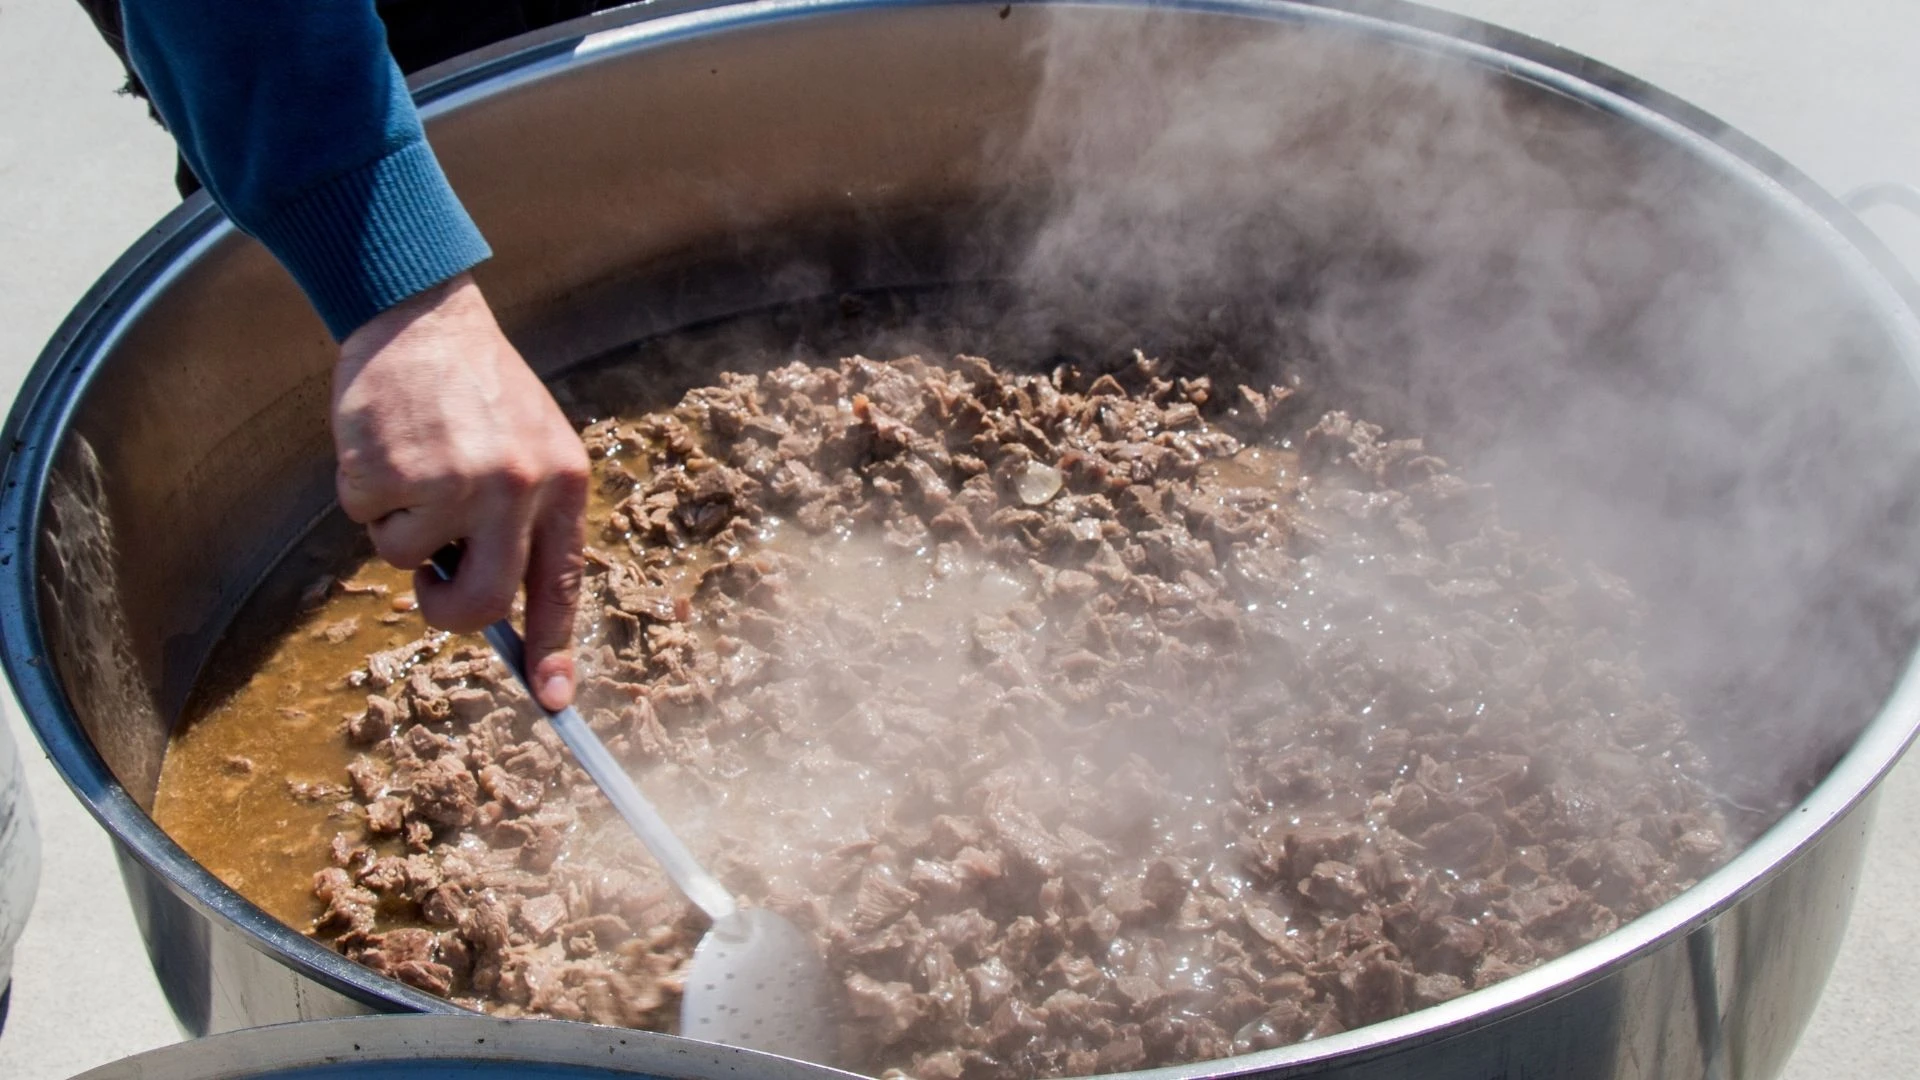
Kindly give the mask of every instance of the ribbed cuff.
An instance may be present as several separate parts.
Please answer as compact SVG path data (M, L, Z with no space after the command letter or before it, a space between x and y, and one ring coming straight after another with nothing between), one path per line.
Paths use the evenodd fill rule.
M256 236L291 272L337 341L343 339L378 313L479 263L492 252L450 187L426 142L416 141L300 196L254 230Z

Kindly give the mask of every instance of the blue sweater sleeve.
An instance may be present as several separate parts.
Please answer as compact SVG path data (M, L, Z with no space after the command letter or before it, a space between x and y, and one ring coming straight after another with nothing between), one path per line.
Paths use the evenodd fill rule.
M336 338L342 339L377 313L476 264L491 252L452 191L427 143L402 75L389 54L373 0L122 0L128 54L189 165L235 225L259 239L293 275Z

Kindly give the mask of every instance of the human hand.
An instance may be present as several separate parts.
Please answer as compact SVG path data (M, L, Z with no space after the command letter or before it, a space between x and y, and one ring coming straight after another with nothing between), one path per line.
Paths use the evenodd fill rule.
M547 390L504 336L474 281L464 273L377 316L343 341L333 380L332 426L338 461L337 486L342 507L352 520L367 525L378 555L395 567L415 569L415 587L423 615L432 626L470 633L506 615L521 584L526 588L525 631L529 680L541 704L554 711L571 703L576 679L570 643L581 578L588 462L584 447ZM433 553L456 539L466 543L457 576L445 582L422 567Z

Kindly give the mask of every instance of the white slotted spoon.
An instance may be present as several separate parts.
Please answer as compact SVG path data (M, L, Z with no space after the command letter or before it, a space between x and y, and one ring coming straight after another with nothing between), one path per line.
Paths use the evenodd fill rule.
M699 943L687 969L681 1007L681 1034L690 1038L773 1053L830 1066L837 1055L837 1029L825 966L806 934L773 910L740 908L731 893L698 863L573 706L546 716L558 736L679 889L713 921ZM485 628L482 635L531 696L523 639L505 618ZM453 580L461 550L451 546L435 554L431 566L441 580Z

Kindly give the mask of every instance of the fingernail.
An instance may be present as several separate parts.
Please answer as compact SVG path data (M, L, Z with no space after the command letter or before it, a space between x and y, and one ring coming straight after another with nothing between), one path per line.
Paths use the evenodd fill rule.
M560 708L571 702L572 693L572 682L565 674L555 673L547 677L542 684L540 695L543 702L554 708Z

